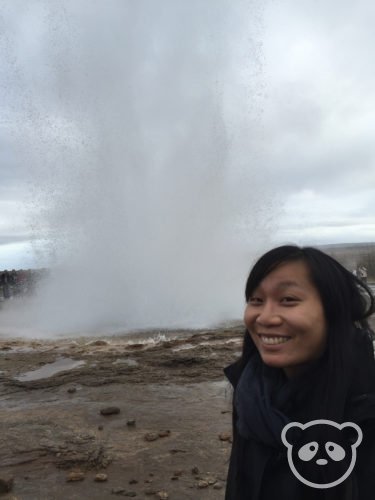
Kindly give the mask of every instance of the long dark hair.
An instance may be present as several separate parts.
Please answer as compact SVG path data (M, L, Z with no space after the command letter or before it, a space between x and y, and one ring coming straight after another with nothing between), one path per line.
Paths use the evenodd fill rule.
M273 249L264 254L256 263L249 274L245 290L246 301L266 276L282 263L297 261L305 262L310 272L310 277L320 296L327 324L327 346L323 361L314 377L314 385L320 393L320 417L340 421L343 416L345 403L349 395L359 390L365 392L375 388L375 366L373 342L375 336L367 321L369 317L375 310L375 300L370 288L333 258L316 248L285 245ZM242 355L238 363L241 371L257 349L247 331L244 338Z

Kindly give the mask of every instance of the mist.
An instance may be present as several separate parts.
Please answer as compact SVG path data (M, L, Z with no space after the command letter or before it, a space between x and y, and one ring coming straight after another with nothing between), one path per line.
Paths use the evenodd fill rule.
M35 297L20 306L13 301L1 310L1 331L6 334L42 335L104 333L150 328L202 327L241 317L244 304L243 289L252 260L269 244L282 200L267 185L267 169L261 159L263 150L261 118L264 87L262 72L262 2L237 1L99 1L54 1L8 2L1 19L5 34L0 53L6 64L8 83L2 90L2 101L8 103L5 112L13 135L23 146L16 151L22 161L29 188L25 201L29 227L41 265L50 267L49 279L43 283ZM17 16L12 15L22 5Z

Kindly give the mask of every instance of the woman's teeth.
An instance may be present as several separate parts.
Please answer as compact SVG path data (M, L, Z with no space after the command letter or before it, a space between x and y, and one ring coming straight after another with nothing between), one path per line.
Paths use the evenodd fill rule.
M270 345L274 345L284 343L291 339L289 338L291 337L273 337L265 336L261 335L260 337L263 343Z

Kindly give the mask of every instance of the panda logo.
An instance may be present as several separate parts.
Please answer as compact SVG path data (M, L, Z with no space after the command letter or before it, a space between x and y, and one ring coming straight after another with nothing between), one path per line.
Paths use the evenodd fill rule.
M333 487L344 481L350 474L355 466L357 449L363 438L363 432L357 424L350 422L339 424L331 420L319 419L303 424L296 422L291 422L284 427L281 434L282 443L287 447L288 463L294 475L303 483L314 488L324 489Z

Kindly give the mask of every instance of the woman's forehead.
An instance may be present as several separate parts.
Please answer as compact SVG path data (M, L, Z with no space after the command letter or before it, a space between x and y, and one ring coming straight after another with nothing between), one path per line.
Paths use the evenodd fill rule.
M296 288L314 287L310 275L310 271L308 265L302 261L294 261L292 262L286 262L279 265L262 279L257 288L265 286L271 286L279 288L279 289Z

